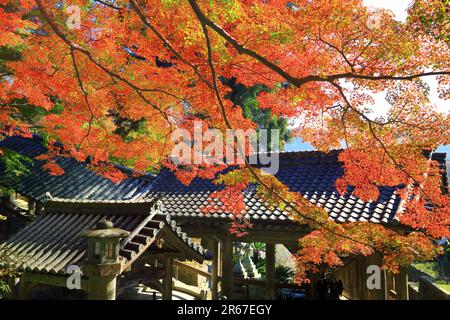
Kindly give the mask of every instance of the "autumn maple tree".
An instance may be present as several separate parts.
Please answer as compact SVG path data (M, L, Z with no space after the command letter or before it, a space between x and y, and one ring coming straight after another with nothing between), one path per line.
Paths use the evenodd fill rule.
M272 175L264 175L246 164L218 177L217 183L224 183L225 188L217 194L229 211L239 215L243 211L242 192L250 182L256 182L258 195L274 206L281 207L300 223L308 224L313 231L300 240L301 248L298 254L298 280L304 280L307 271L322 263L339 265L341 255L382 253L386 267L392 270L418 259L431 259L439 250L432 240L449 235L450 214L449 197L443 193L439 165L424 155L442 145L450 144L450 116L438 112L429 99L429 88L424 79L431 76L437 78L441 99L450 98L450 49L446 16L432 13L437 10L448 14L448 0L417 0L411 5L407 22L399 22L386 10L377 11L377 23L373 23L374 12L365 7L361 0L269 0L213 0L106 0L102 1L0 0L0 71L2 76L0 94L0 131L3 136L39 132L48 142L61 141L65 149L50 148L49 153L41 157L47 169L54 174L64 174L54 160L56 156L69 156L83 162L89 157L89 167L117 182L124 176L106 163L122 163L140 171L157 170L162 163L174 170L181 181L187 183L196 176L213 179L224 167L204 164L180 168L166 160L176 142L170 136L178 127L191 130L195 121L202 121L204 127L221 130L255 128L257 124L227 97L232 90L222 79L235 79L236 83L251 87L257 85L267 88L257 96L259 107L279 117L297 119L293 133L322 151L343 148L339 156L346 172L335 184L342 193L352 186L354 195L365 200L377 199L379 186L406 186L398 191L404 204L398 220L413 231L399 234L381 225L369 223L336 223L329 219L325 211L309 203L300 194L291 192ZM384 116L373 117L373 95L384 91L390 107ZM33 111L39 110L39 117L23 116ZM75 21L77 9L79 13L79 26Z

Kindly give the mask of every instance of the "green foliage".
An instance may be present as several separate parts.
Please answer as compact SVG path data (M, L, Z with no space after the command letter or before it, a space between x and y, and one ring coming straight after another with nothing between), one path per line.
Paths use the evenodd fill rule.
M10 72L6 66L5 62L12 61L16 61L21 59L21 52L20 48L11 47L7 46L0 46L0 74L5 75L11 74L10 73Z
M292 137L289 129L288 128L288 121L286 118L273 115L270 109L261 109L257 100L257 97L259 93L270 90L266 86L257 84L251 87L246 87L245 85L237 83L235 78L227 79L221 78L222 83L227 85L233 90L225 96L235 104L239 105L242 109L244 117L252 120L258 125L258 129L265 129L269 130L274 129L279 129L280 133L279 137L280 141L280 150L284 149L286 143L290 141ZM270 142L271 135L267 135L269 139L268 144L270 146Z
M162 0L162 3L164 7L168 7L168 8L179 5L181 1L182 0Z
M25 98L12 100L8 105L11 107L11 118L23 123L28 124L32 132L42 134L41 128L37 125L43 117L49 114L59 114L63 111L64 107L57 98L51 97L50 98L54 104L52 109L48 111L41 107L29 104ZM11 71L6 66L6 62L17 61L22 58L21 50L24 48L20 47L0 46L0 75L6 76L8 75L12 75Z
M2 247L2 250L0 250L0 300L9 297L12 293L8 284L4 280L2 281L1 279L5 279L9 277L16 277L20 275L14 267L14 263L15 259L12 259L11 256L7 250L5 251Z
M266 274L266 268L264 259L256 259L258 260L254 261L256 268L259 274L264 278Z
M15 61L20 60L21 56L21 53L19 48L17 48L6 46L1 46L0 49L0 61Z
M0 280L0 299L1 299L6 296L8 296L11 292L11 291L8 284L5 282Z
M443 280L447 282L450 280L450 245L447 244L444 248L444 254L438 257L433 261L424 262L420 262L413 264L415 268L425 273L435 280Z
M264 252L266 247L265 243L261 242L254 242L253 244L252 242L253 249L256 251L262 251Z
M450 280L450 245L448 244L447 244L444 249L444 254L441 256L437 258L436 263L435 269L439 275L441 277L447 279L445 280Z
M263 257L263 253L265 253L265 247L266 249L265 243L259 242L254 242L252 244L254 252L252 259L254 263L259 274L263 277L265 277L266 271L265 263L265 259Z
M288 283L292 281L295 274L295 273L291 268L284 266L280 265L275 268L275 277L277 282L284 283Z
M53 108L49 111L47 111L43 108L36 106L28 104L27 99L16 99L10 104L15 107L11 116L12 118L29 124L34 132L40 134L44 133L39 130L41 128L36 124L45 116L51 114L60 114L64 108L62 104L56 99L52 102L54 103Z
M5 171L6 175L14 176L16 177L25 173L29 173L29 165L33 165L32 159L29 158L9 149L5 149L3 152L3 156L0 160L5 166Z
M16 152L8 149L3 149L3 154L0 158L0 162L4 167L4 175L0 179L0 184L5 187L1 189L4 194L9 194L13 191L5 186L11 185L14 181L18 177L23 174L30 173L29 168L33 163L32 159L31 159Z
M440 0L441 4L434 4L432 10L426 6L427 2L420 0L416 0L413 6L417 11L419 20L422 26L426 32L432 36L437 40L445 41L450 46L450 27L449 29L450 21L450 0Z
M122 116L117 112L110 111L109 117L112 117L114 122L116 126L114 133L120 135L124 142L130 142L140 137L151 134L147 128L147 124L145 119L133 120Z

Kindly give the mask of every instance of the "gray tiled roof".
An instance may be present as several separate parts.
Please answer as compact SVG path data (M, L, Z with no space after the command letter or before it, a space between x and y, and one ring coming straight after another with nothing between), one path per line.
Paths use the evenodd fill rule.
M149 188L154 177L150 174L140 178L129 178L117 184L108 179L89 170L86 164L69 158L58 158L56 162L65 170L65 174L60 176L51 175L41 167L42 161L34 160L34 164L30 169L30 173L22 175L7 185L20 193L41 202L47 201L47 191L53 197L77 199L97 199L120 200L132 200L137 194L141 195L145 190ZM27 139L19 136L13 136L0 141L0 148L6 148L17 152L32 159L37 156L45 153L47 149L42 144L42 139L36 136L31 139ZM121 168L126 173L131 173L131 169ZM0 172L3 172L4 168L0 164Z
M152 249L160 238L164 239L164 245L173 250L172 244L176 248L180 248L180 243L185 247L183 251L187 259L193 259L202 262L205 251L200 245L194 243L176 224L170 215L164 214L154 205L154 201L149 202L93 201L69 201L61 200L47 203L45 213L39 217L6 242L2 243L0 247L19 264L15 266L18 270L59 274L65 274L68 266L73 265L81 266L86 257L87 240L79 236L82 231L94 228L97 222L104 218L113 222L114 227L130 231L130 236L121 241L120 255L125 265L129 265L148 249ZM173 234L172 240L167 239L167 231ZM176 244L172 243L173 239L178 239Z
M335 186L336 180L344 174L343 164L338 161L338 156L341 151L337 150L327 154L318 151L298 152L288 152L279 154L280 165L276 177L292 191L300 193L311 202L325 209L328 213L330 218L338 222L367 222L389 224L394 218L399 209L400 198L395 192L404 185L394 187L379 187L379 197L374 201L364 201L352 195L352 187L345 194L339 194ZM167 212L184 221L202 217L219 218L230 218L231 215L217 207L214 213L206 215L202 212L202 208L208 204L207 200L212 192L223 188L214 184L209 179L195 178L188 187L179 182L172 172L165 170L159 176L150 192L147 196L161 196ZM271 209L255 195L254 188L248 188L245 194L244 200L246 207L245 217L254 222L269 222L273 226L277 223L287 224L290 220L288 214L277 208ZM441 164L441 169L445 168L445 154L439 153L434 153L432 158ZM445 171L443 170L443 183L445 187L447 179Z
M297 152L280 154L280 169L275 176L292 191L300 193L312 202L324 208L329 214L330 218L339 222L345 222L368 221L376 223L389 223L394 217L397 211L400 200L395 193L396 188L386 187L380 188L380 196L376 201L365 202L353 196L350 191L340 196L334 185L336 181L343 173L343 169L337 158L339 152L333 152L327 155L319 152ZM199 178L194 179L190 185L186 186L179 182L172 172L165 170L155 183L149 196L163 195L162 200L168 213L184 219L207 216L213 218L228 218L232 215L222 211L219 205L212 214L205 215L202 210L208 203L207 199L213 191L220 190L221 186L214 185L210 180ZM282 211L277 208L271 209L255 195L254 188L249 188L245 194L244 201L246 205L246 212L245 217L254 221L273 221L280 222L289 220L287 213Z
M206 218L227 219L232 216L219 207L213 213L206 216L201 209L208 204L207 200L211 193L223 187L213 184L209 179L195 178L189 186L183 185L170 170L162 170L157 177L150 181L135 178L131 178L117 185L111 183L104 178L97 176L91 179L85 178L91 176L86 167L78 163L75 167L83 166L75 171L67 170L69 176L52 177L38 168L18 183L16 188L20 192L27 191L26 195L34 195L41 198L47 190L54 196L67 198L112 199L133 200L160 197L165 207L165 212L179 219ZM339 194L334 186L336 181L344 173L342 165L338 160L339 150L327 154L315 151L308 152L292 152L280 153L280 168L276 176L281 181L292 191L298 192L313 203L325 208L331 219L340 222L346 222L367 221L375 223L391 223L399 208L400 199L395 193L396 189L403 187L380 187L380 197L374 201L363 201L353 196L350 188L346 194ZM254 189L249 188L245 195L246 217L253 221L289 224L290 220L286 213L276 208L272 210L255 195ZM28 141L12 142L13 137L0 142L0 146L4 145L9 146L22 153L27 153L36 147L36 138ZM445 168L445 154L436 154L432 156ZM41 146L34 154L44 152ZM67 191L71 184L77 187L72 187L71 192ZM27 140L22 137L17 140ZM444 175L443 182L447 181Z

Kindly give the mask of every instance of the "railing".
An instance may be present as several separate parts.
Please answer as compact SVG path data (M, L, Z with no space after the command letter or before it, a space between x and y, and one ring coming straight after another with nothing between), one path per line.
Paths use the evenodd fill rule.
M211 297L211 293L210 290L204 290L197 287L192 286L185 284L179 280L178 274L180 269L193 273L199 276L205 277L206 279L210 281L212 276L211 273L205 271L192 266L177 260L173 260L173 277L176 281L173 281L173 289L190 295L195 297L201 300L205 300Z
M178 271L179 269L183 269L197 274L201 276L206 278L207 280L211 280L212 275L211 274L211 273L205 271L194 267L179 261L175 260L173 260L174 272L174 277L177 281L178 279Z
M178 279L178 273L179 269L188 271L203 277L211 282L212 274L206 271L197 268L182 262L175 260L173 262L173 275L175 280L173 284L178 283L178 286L174 289L190 294L199 298L203 295L202 291L205 292L204 298L210 298L210 290L202 290L200 289L196 290L195 294L192 294L194 291L192 286L186 286L186 288L180 287L179 283L181 283ZM264 288L266 285L266 279L253 279L233 278L233 284L240 284L245 287L246 294L246 298L249 299L249 287L252 286L260 287ZM297 289L301 288L298 285L290 283L275 283L275 287L278 289ZM221 281L221 276L218 276L218 281Z

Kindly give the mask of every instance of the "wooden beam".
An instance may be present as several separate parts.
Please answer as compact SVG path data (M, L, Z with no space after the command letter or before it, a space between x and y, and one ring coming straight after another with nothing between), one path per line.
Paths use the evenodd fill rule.
M219 278L221 278L222 274L223 274L222 265L223 265L222 260L222 249L221 240L217 238L213 238L216 239L218 242L218 251L217 255L218 259L218 272ZM219 279L219 284L221 280ZM220 287L220 284L219 285Z
M155 281L155 279L163 279L165 271L161 268L157 268L147 267L146 269L142 268L138 270L134 270L121 275L117 282L116 296L119 296L122 292L128 288L142 284L150 283Z
M198 275L206 278L209 280L211 279L212 275L206 271L202 270L199 269L190 265L184 263L180 261L175 260L174 262L173 260L173 265L177 266L180 269L186 270L189 272L194 273Z
M173 274L175 280L178 281L179 277L179 269L178 264L177 266L174 262L173 265L173 272L174 276ZM176 262L176 260L172 261L175 262Z
M266 274L266 289L265 296L267 300L274 300L275 298L275 245L272 243L266 243L266 256L265 260Z
M47 274L43 274L28 272L24 272L21 277L21 281L27 281L32 283L48 285L54 286L67 287L67 281L68 277L67 276ZM88 291L88 279L82 277L81 282L81 290Z
M167 225L160 231L157 238L161 238L168 242L171 246L177 249L180 253L184 254L185 258L195 260L196 262L203 263L205 257L198 252L187 244Z
M221 280L222 295L226 296L230 301L233 296L233 270L232 272L233 264L233 247L232 243L230 239L225 239L227 240L222 241L222 282Z
M396 286L396 290L398 294L398 298L401 300L409 300L408 283L408 277L407 268L405 267L400 267L400 273L395 275Z
M213 249L212 270L211 269L212 274L211 279L211 296L212 300L217 300L218 298L218 275L219 269L218 271L219 265L218 261L219 249L219 242L215 239L212 240Z
M165 273L164 275L163 282L163 286L162 299L165 300L172 300L172 289L173 285L172 280L172 274L173 266L172 264L173 258L169 257L167 257L164 262Z
M297 231L278 230L262 229L258 229L258 227L253 227L246 231L249 233L246 236L237 238L231 238L231 240L235 240L241 242L272 242L276 243L289 244L289 245L298 243L298 239L303 237L308 233L300 227ZM214 226L202 227L201 224L197 225L182 225L182 221L180 221L180 225L184 231L191 237L194 238L211 239L213 235L222 238L230 237L229 227L226 223L222 228L221 226L215 227Z

